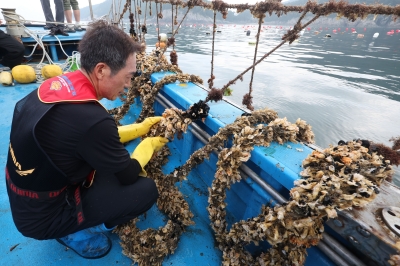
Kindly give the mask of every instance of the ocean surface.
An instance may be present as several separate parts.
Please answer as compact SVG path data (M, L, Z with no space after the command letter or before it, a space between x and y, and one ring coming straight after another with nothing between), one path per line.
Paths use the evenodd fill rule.
M262 62L256 66L253 83L253 106L257 109L268 107L278 112L279 117L285 117L294 123L299 117L311 125L315 135L316 144L322 148L337 144L338 140L351 140L355 138L367 139L377 143L382 143L391 147L393 143L389 141L392 137L400 136L400 30L390 28L386 29L347 28L328 28L319 26L306 29L298 40L290 44L285 44ZM258 25L218 25L214 47L214 87L220 88L238 75L253 63L257 30ZM206 87L211 73L212 29L205 25L181 26L176 37L176 45L175 49L178 54L178 64L184 73L195 74L202 78ZM282 35L287 32L288 27L264 24L260 37L257 55L257 60L281 42ZM251 70L244 75L243 81L238 80L235 85L230 86L234 93L228 99L240 105L244 94L248 93L251 74ZM154 26L149 26L146 41L149 50L153 49L157 39ZM395 166L394 184L400 185L400 169ZM170 26L160 26L160 33L173 32ZM169 59L169 48L166 54ZM245 35L249 29L250 35Z

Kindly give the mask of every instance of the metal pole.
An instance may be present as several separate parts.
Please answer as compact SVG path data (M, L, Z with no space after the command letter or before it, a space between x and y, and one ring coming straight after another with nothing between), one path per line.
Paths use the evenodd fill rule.
M116 24L116 9L115 0L113 0L112 3L112 23L115 24Z
M87 0L89 1L89 7L91 19L93 22L94 19L92 5L91 0Z

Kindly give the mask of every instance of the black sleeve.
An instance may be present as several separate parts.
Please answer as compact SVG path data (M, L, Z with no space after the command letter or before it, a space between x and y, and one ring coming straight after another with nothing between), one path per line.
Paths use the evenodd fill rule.
M128 167L121 171L115 174L116 178L117 177L121 184L125 185L129 185L135 183L138 178L138 176L142 169L141 165L139 164L137 160L133 159L131 159L129 164Z
M79 144L77 151L79 156L90 164L96 170L114 174L123 185L129 185L135 183L142 169L138 161L130 158L130 156L124 145L120 141L117 126L112 118L103 120L91 127Z

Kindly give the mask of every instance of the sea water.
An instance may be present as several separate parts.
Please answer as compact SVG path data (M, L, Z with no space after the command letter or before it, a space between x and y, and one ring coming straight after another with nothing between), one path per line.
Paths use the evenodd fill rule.
M337 144L339 140L365 139L391 146L390 138L400 136L400 33L395 29L379 29L350 28L334 29L326 27L311 27L304 31L299 39L291 44L285 44L265 60L256 66L252 87L253 105L256 109L267 107L278 112L279 117L285 117L294 123L299 117L311 125L314 133L316 144L322 148ZM220 88L236 77L253 63L254 57L257 25L218 25L214 46L214 87ZM203 78L206 87L211 74L212 36L212 27L199 25L195 27L187 25L180 28L177 35L175 49L178 54L178 64L184 73L195 74ZM281 38L288 28L274 25L266 25L262 28L256 60L260 58L281 42ZM243 76L243 81L238 80L235 85L230 86L234 93L226 98L241 105L243 95L249 92L251 70ZM153 49L157 40L154 27L149 29L145 39L149 49ZM394 183L400 186L400 169L396 167ZM160 33L172 32L171 27L160 26ZM250 36L245 35L250 29Z

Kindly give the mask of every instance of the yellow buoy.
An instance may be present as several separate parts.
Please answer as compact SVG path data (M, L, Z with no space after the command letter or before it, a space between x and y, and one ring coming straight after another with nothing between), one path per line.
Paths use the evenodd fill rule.
M48 79L53 77L61 75L63 72L60 66L56 65L46 65L41 69L41 73L44 79Z
M31 83L36 81L36 74L34 69L33 68L33 67L26 65L19 65L12 68L12 75L15 80L19 83Z
M9 72L4 71L0 73L0 83L5 86L9 86L12 85L13 80L12 78L12 74Z

